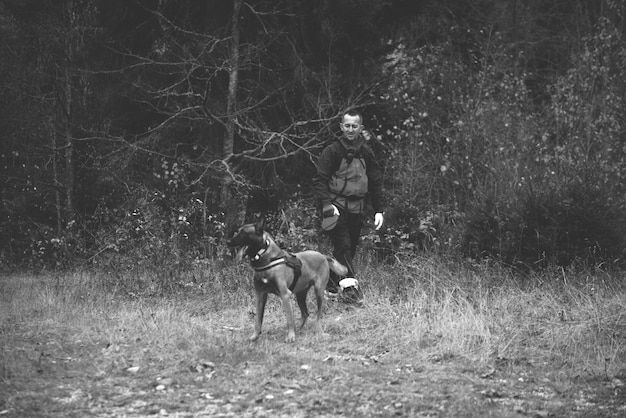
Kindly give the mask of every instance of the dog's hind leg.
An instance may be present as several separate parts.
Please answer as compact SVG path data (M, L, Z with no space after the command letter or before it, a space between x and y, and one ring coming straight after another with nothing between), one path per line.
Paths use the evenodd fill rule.
M323 280L318 284L314 285L314 291L316 300L317 308L317 322L319 323L321 319L324 305L324 293L326 286L327 279ZM326 271L326 275L328 278L329 273Z
M324 301L324 294L327 284L330 278L330 262L327 262L324 268L320 270L319 276L320 280L316 280L314 286L314 290L316 299L317 307L317 321L319 322L321 319L323 309Z
M301 329L305 324L308 318L309 314L307 306L306 301L308 290L307 290L296 293L296 298L301 314L301 319L298 325L298 328Z
M256 341L261 333L263 318L268 295L267 293L257 291L256 296L257 308L257 312L255 324L255 329L253 334L249 338L250 341Z
M320 289L314 288L317 306L317 319L318 323L321 320L324 302L324 289Z

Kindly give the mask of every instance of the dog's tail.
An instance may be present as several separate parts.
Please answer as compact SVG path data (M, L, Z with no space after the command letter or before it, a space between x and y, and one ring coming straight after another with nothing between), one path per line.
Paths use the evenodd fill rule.
M327 257L328 263L331 271L337 275L343 277L345 277L348 273L348 268L336 260L335 258L331 257Z

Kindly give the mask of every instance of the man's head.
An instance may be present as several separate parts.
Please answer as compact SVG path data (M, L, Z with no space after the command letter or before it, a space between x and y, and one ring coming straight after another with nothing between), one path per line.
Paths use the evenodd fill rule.
M362 119L362 115L355 111L347 111L343 116L342 121L340 125L344 137L349 140L354 141L358 137L361 132L363 128Z

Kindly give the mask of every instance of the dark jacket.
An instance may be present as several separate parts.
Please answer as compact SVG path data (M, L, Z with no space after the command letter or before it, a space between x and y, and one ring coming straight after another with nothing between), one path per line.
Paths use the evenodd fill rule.
M354 144L342 137L334 141L325 148L320 156L317 165L317 172L313 180L315 193L321 208L333 202L329 188L329 183L333 175L339 169L342 159L349 154L364 158L366 165L366 172L368 179L368 194L373 208L375 212L383 212L384 207L383 202L382 190L383 186L383 175L380 167L371 148L366 144L362 137L357 138L354 142Z

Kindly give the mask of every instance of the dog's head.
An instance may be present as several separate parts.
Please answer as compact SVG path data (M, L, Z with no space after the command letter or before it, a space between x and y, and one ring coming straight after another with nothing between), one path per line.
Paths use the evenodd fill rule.
M258 252L261 249L265 247L265 236L264 224L262 221L257 223L243 225L231 238L226 241L227 246L237 250L237 259L240 260L245 255L252 256Z

